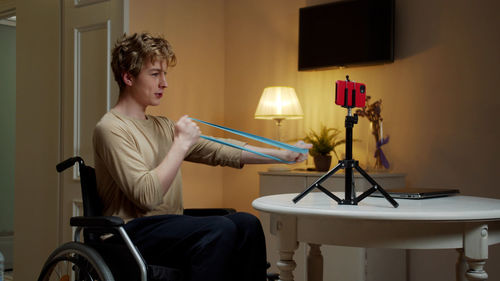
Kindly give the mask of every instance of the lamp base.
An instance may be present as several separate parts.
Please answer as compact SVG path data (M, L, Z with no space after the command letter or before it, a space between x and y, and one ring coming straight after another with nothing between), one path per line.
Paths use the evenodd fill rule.
M282 172L291 171L291 167L290 169L289 165L283 164L276 164L278 165L273 165L267 169L269 170L267 171L278 171Z

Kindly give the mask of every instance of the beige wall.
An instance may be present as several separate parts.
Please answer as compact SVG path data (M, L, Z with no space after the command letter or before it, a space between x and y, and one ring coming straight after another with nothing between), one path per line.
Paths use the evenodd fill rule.
M59 111L60 83L59 76L60 62L59 58L60 34L60 1L56 0L44 1L26 0L17 2L16 53L16 143L14 227L14 264L16 280L36 280L46 258L58 246L58 213L59 209L58 196L58 176L54 168L59 159Z
M262 88L269 85L284 84L295 86L304 109L305 117L303 121L288 121L297 125L287 131L293 137L302 135L309 128L318 128L320 123L342 128L345 111L333 105L333 82L349 74L353 80L366 82L369 95L383 100L384 131L392 138L385 151L396 170L407 173L409 186L457 186L466 194L500 198L500 191L496 188L494 175L498 168L497 164L498 150L495 145L500 134L500 127L492 121L496 120L495 107L499 105L500 98L495 94L498 71L500 38L496 29L500 21L493 14L500 7L497 1L485 1L480 5L471 5L469 1L455 1L453 6L446 1L423 2L402 0L396 2L396 50L394 63L375 66L356 67L323 71L296 72L297 48L297 7L304 1L226 1L226 64L225 121L227 125L266 135L272 134L272 123L251 119ZM247 183L245 190L256 189L257 182L251 172L245 173L225 171L225 177ZM360 119L360 124L355 127L355 137L365 142L369 136L365 131L369 130L365 119ZM231 193L226 183L225 196ZM477 166L471 163L484 163ZM361 161L365 155L359 155Z
M276 126L272 120L257 120L253 118L260 96L264 88L270 86L296 86L298 97L306 111L309 93L300 88L297 64L298 8L305 6L305 1L276 0L272 1L260 0L251 1L237 0L235 1L226 1L226 59L225 70L226 74L224 107L225 113L225 124L230 127L268 137L276 138ZM247 166L242 170L225 169L224 174L224 199L225 205L235 205L239 210L256 213L251 206L251 202L258 197L259 191L258 171L265 171L268 167L264 165ZM285 121L283 125L283 140L303 138L304 124L307 119Z
M289 127L289 134L317 127L321 123L342 128L345 111L333 105L333 83L349 74L354 80L366 82L370 96L383 99L384 130L392 139L385 150L395 170L406 173L408 186L451 186L460 188L463 194L500 198L497 178L499 150L497 145L500 134L497 111L500 101L497 85L500 61L500 36L497 29L500 24L500 18L494 14L500 9L499 1L482 1L480 6L468 1L430 1L396 0L396 29L395 62L391 64L307 72L296 72L297 50L297 8L316 1L226 1L226 66L225 121L227 125L269 136L273 126L251 118L262 88L269 85L285 83L296 88L304 109L305 119ZM435 280L453 280L456 254L454 250L444 251L410 251L410 281L429 280L431 271ZM237 202L240 209L250 210L250 202L258 195L258 167L239 171L226 170L224 174L225 202ZM500 270L493 265L500 261L500 246L490 248L489 272L491 281L500 278ZM361 119L354 132L355 136L366 143L368 139L366 120ZM354 154L362 161L366 158L363 143L357 143ZM237 183L237 191L231 183Z

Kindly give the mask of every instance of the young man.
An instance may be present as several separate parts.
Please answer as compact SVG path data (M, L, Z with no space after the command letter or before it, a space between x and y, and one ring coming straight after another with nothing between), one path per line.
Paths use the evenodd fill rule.
M93 140L96 173L99 192L104 204L105 214L119 216L128 222L125 228L147 261L152 264L175 266L183 269L187 274L187 280L229 280L230 276L238 276L238 280L265 281L266 259L264 238L259 220L250 214L238 213L222 217L192 217L183 215L181 178L180 167L183 160L239 168L251 163L271 163L275 161L260 156L199 138L201 133L197 125L185 115L175 122L163 117L146 115L146 107L159 105L167 87L166 75L167 68L175 65L176 57L170 45L165 39L145 33L125 36L116 43L112 55L112 69L120 90L118 102L109 112L105 114L95 128ZM301 162L308 156L290 151L248 147L288 161ZM240 145L246 144L233 140L225 140ZM296 145L306 148L310 147L302 142Z

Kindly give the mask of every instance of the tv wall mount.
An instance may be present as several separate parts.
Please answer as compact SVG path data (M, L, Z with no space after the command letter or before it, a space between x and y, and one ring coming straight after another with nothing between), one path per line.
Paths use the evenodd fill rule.
M346 137L346 156L344 160L340 160L334 168L327 172L301 193L294 198L292 202L296 203L308 194L308 193L317 188L318 189L334 200L340 205L358 205L358 203L373 193L379 191L394 208L397 208L399 205L372 177L359 166L359 162L352 158L353 126L358 123L358 118L357 114L352 115L352 110L353 106L344 106L347 110L347 115L345 119ZM344 199L342 199L332 193L321 185L324 181L341 169L345 169L345 194ZM358 196L356 195L353 177L353 168L358 172L373 186ZM349 76L346 76L346 80L349 81Z

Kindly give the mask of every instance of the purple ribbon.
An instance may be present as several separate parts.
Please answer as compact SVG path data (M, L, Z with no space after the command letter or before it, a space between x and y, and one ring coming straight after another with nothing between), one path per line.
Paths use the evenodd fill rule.
M379 156L382 164L387 170L390 166L390 165L381 147L389 142L389 136L385 137L387 138L382 138L381 140L377 141L376 146L377 147L375 153L374 157L377 157L377 152Z

